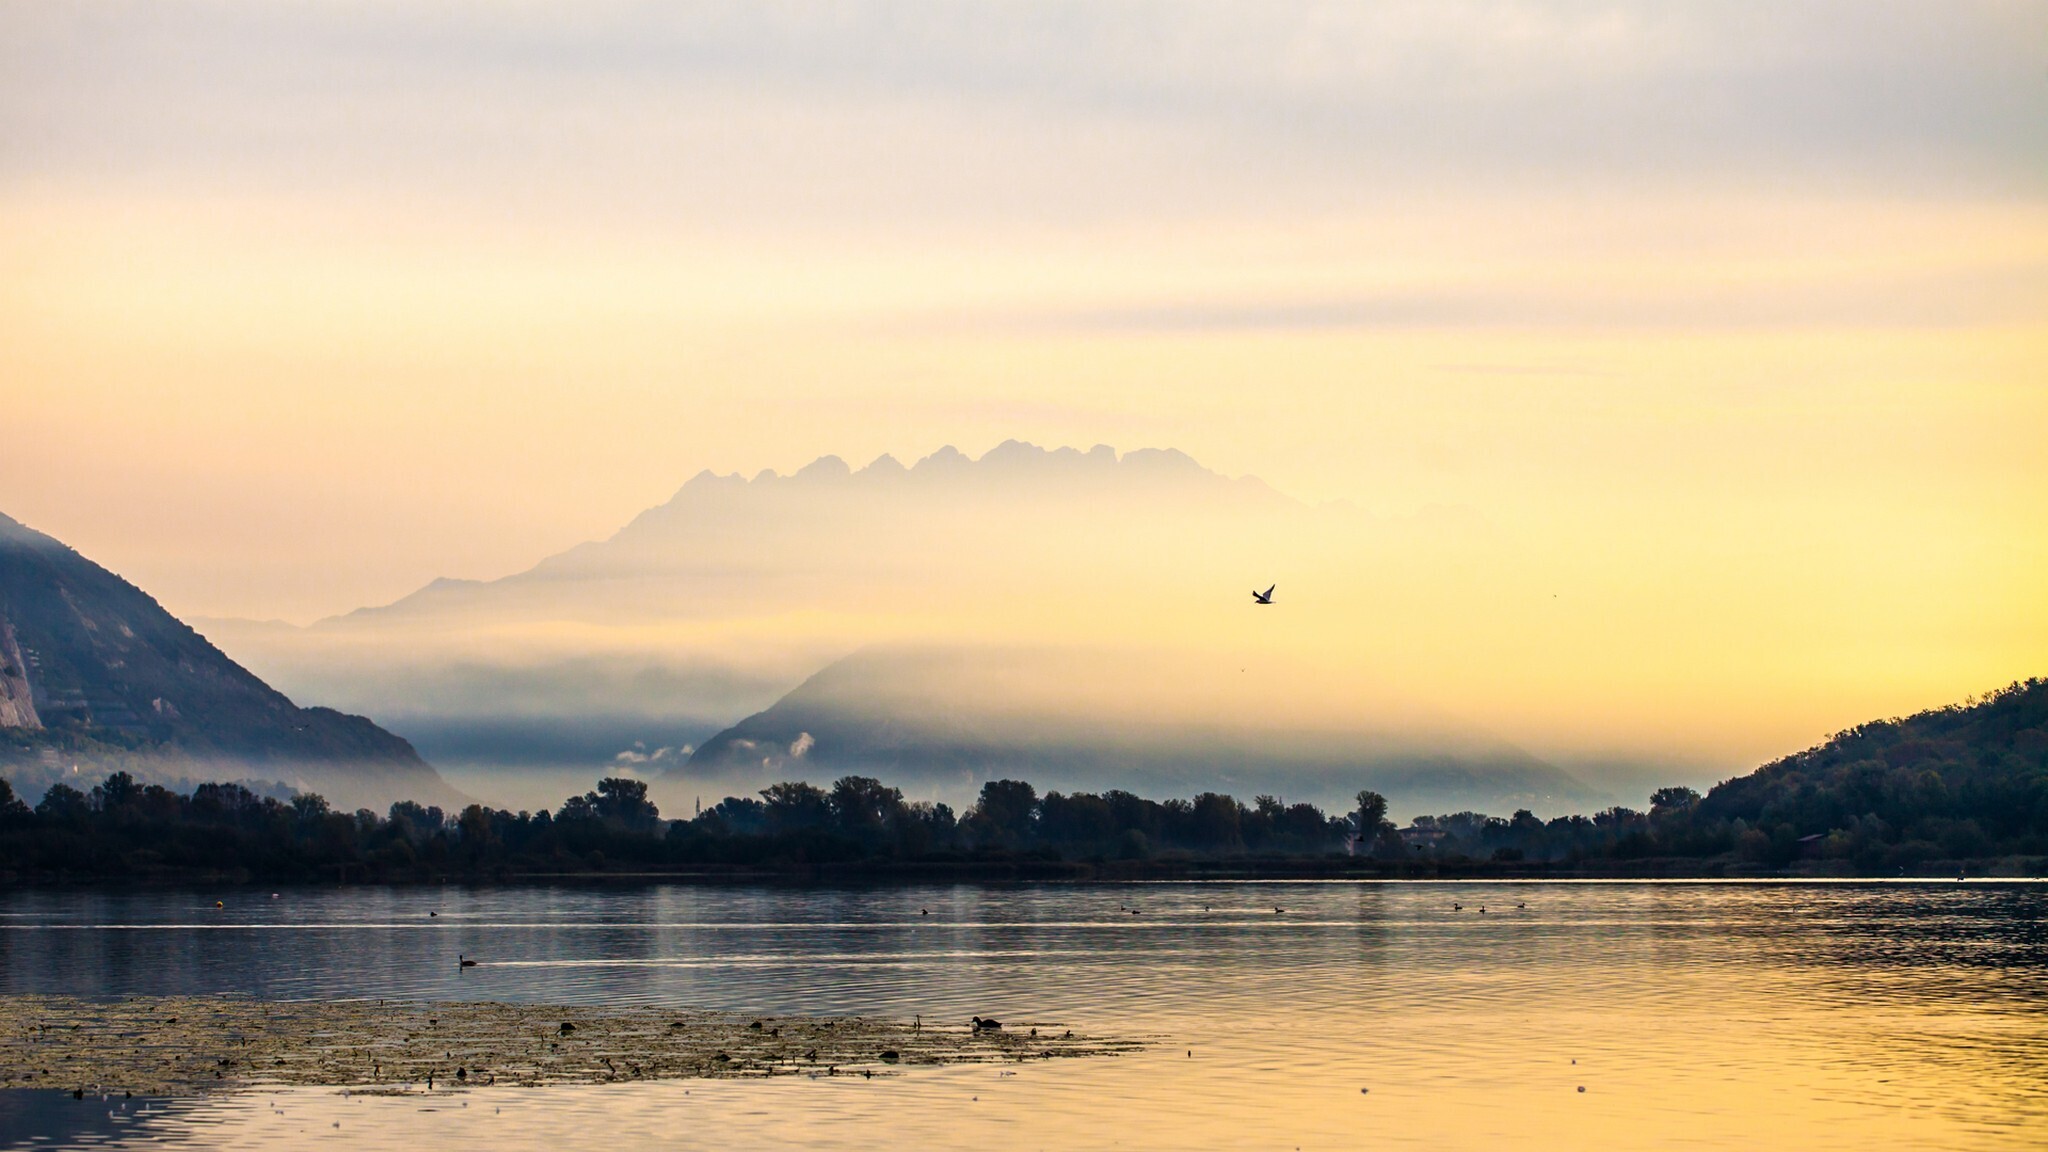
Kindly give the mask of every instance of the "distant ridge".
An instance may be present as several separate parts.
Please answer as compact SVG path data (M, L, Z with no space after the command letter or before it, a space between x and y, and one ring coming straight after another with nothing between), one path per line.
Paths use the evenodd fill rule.
M1336 804L1363 787L1383 793L1396 813L1535 810L1553 813L1586 809L1609 799L1566 772L1502 741L1453 732L1391 729L1363 721L1345 731L1320 733L1090 716L1059 706L1019 714L989 685L1018 669L1036 667L1043 682L1071 674L1071 664L1046 653L927 650L865 650L831 664L768 708L706 740L671 776L684 779L757 780L761 786L791 778L826 784L840 775L871 775L913 787L937 785L968 793L990 780L1011 776L1058 788L1191 795L1205 790L1271 792Z
M321 793L338 805L386 803L401 796L445 803L462 798L406 742L366 719L321 707L301 708L232 660L139 589L53 538L0 514L0 765L15 775L47 775L51 766L120 767L150 778L275 780Z
M1031 658L985 660L995 648L1024 653L1080 643L1114 655L1128 673L1083 700L1046 701L1038 731L996 731L971 746L986 765L1011 760L1062 786L1111 777L1158 790L1212 781L1338 799L1370 783L1425 805L1523 803L1558 811L1605 797L1459 716L1422 716L1392 658L1362 647L1356 680L1307 667L1305 624L1376 596L1412 600L1412 590L1469 569L1483 522L1430 509L1396 517L1298 501L1253 478L1222 475L1175 448L1042 447L1011 438L975 458L948 445L908 463L884 454L859 467L827 454L788 474L699 472L606 538L575 545L497 580L438 579L395 601L291 629L218 622L215 633L234 654L286 689L379 717L444 765L466 771L677 764L700 748L694 771L755 769L721 757L720 733L818 704L812 679L856 651L976 651L964 672L990 694L1056 695L1076 680ZM874 732L821 742L819 756L927 778L961 776L941 714L890 702L890 730L919 734L885 757ZM1288 608L1246 624L1243 589L1273 582L1288 586ZM1257 664L1262 691L1293 687L1254 715L1239 675ZM1208 718L1231 730L1200 750L1185 747L1194 722ZM986 718L962 699L946 714L978 724ZM1152 701L1116 714L1136 691Z
M791 505L821 500L838 514L855 516L887 499L890 518L914 524L921 510L962 501L1015 500L1046 506L1077 497L1139 504L1189 495L1228 506L1303 509L1302 505L1251 476L1234 478L1212 471L1176 448L1142 448L1120 453L1110 446L1045 448L1010 438L976 459L947 444L907 467L887 453L856 470L835 454L822 456L787 476L766 468L751 477L700 470L663 503L641 512L608 539L583 543L542 560L524 571L491 581L441 577L397 600L315 622L314 629L371 622L421 611L468 610L488 601L541 596L552 582L602 571L623 554L642 562L651 552L675 550L717 556L719 547L745 532L787 535L812 529L812 516L793 514Z

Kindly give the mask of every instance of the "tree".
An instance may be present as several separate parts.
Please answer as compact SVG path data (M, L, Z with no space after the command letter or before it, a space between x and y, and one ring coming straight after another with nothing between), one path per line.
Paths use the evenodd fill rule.
M130 772L120 771L109 776L92 790L93 807L102 812L115 812L131 803L141 790Z
M10 783L4 778L0 778L0 819L27 817L30 813L30 809L15 793Z
M50 785L35 810L36 815L45 820L82 822L90 813L90 801L86 794L63 783Z
M1198 795L1194 800L1190 823L1191 838L1195 847L1206 850L1227 852L1242 848L1240 837L1240 807L1235 798L1225 795L1209 792Z
M239 784L208 783L200 784L192 791L189 808L210 822L229 823L242 823L253 814L261 813L263 799Z
M780 782L760 791L766 805L766 816L770 831L785 832L818 828L826 825L830 816L830 807L825 792L806 782Z
M1064 794L1050 790L1040 801L1037 831L1043 842L1085 850L1100 850L1113 841L1118 830L1114 813L1108 801L1100 796L1087 793Z
M390 821L408 841L417 844L441 829L445 816L437 806L423 806L413 801L400 801L390 806L388 817Z
M847 776L836 781L828 800L834 819L842 830L855 836L872 837L882 833L903 806L901 790L883 785L878 779L861 776Z
M1652 815L1661 816L1689 810L1701 800L1700 794L1692 788L1681 786L1672 786L1658 789L1651 794Z
M1372 790L1361 790L1356 794L1357 814L1357 835L1359 839L1369 842L1376 839L1382 824L1386 822L1388 802L1384 796Z
M1011 780L997 780L984 783L972 817L979 830L1002 842L1015 846L1029 839L1037 803L1036 789L1027 782Z
M696 821L715 833L732 836L758 836L767 829L767 807L762 801L748 797L727 797L719 803L701 814Z
M648 789L646 782L614 777L600 779L590 802L599 817L628 828L642 828L659 820L658 807L647 799Z
M1309 803L1298 802L1287 807L1275 823L1275 831L1291 840L1290 847L1311 850L1327 850L1342 841L1342 834L1332 835L1331 822L1322 810Z
M305 793L294 797L291 804L297 823L303 829L317 828L329 813L330 807L328 801L323 797L315 793Z
M493 840L492 811L475 803L463 809L456 822L464 846L479 852Z

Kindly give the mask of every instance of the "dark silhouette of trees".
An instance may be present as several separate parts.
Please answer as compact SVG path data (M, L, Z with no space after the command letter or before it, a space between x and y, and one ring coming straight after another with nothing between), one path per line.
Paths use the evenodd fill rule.
M1019 847L1031 839L1038 805L1036 789L1029 783L1006 779L986 782L975 805L964 822L969 832L984 843L1007 848Z
M1651 795L1651 815L1656 816L1667 816L1688 810L1698 803L1701 798L1700 794L1692 788L1680 786L1658 788Z
M28 816L31 810L16 794L10 782L0 777L0 821L12 821Z
M1353 835L1354 850L1375 858L1386 859L1401 859L1407 857L1407 848L1395 825L1386 818L1389 803L1384 796L1372 790L1361 790L1355 797L1356 805Z
M786 782L773 785L761 792L766 804L767 825L771 832L784 833L823 828L831 818L831 808L826 794L815 786L805 782Z
M1369 838L1369 834L1377 831L1385 821L1388 808L1388 803L1385 797L1378 793L1370 790L1361 790L1356 796L1358 823L1358 833L1361 838Z
M1244 844L1241 834L1240 805L1230 797L1212 792L1205 792L1196 797L1188 814L1188 840L1196 850L1217 853L1226 853L1243 850Z
M510 812L473 804L452 817L437 809L402 800L385 813L335 811L317 794L280 801L235 784L204 783L186 795L116 772L86 792L62 783L49 788L32 810L0 780L0 873L16 877L230 875L277 879L420 880L434 877L745 868L787 869L862 863L949 866L980 862L1194 860L1343 861L1346 848L1377 859L1358 868L1437 866L1461 862L1536 868L1664 858L1766 867L1816 860L1867 873L1993 856L2048 856L2048 681L2030 680L1963 706L1865 725L1701 794L1683 786L1657 789L1646 812L1623 807L1544 820L1525 809L1505 818L1470 811L1418 817L1401 830L1386 819L1386 798L1365 790L1347 817L1262 794L1248 806L1223 793L1153 801L1126 791L1043 794L1023 780L991 780L962 817L943 804L905 801L901 791L865 775L841 777L827 790L805 782L778 782L754 797L728 797L691 820L663 821L643 782L610 776L553 812Z
M611 777L552 812L508 812L473 803L454 815L404 800L384 814L337 812L319 795L304 794L283 802L232 784L204 784L185 796L117 773L87 793L62 784L51 788L32 812L8 790L0 793L0 872L105 876L224 872L278 879L414 880L453 874L487 877L531 873L677 869L711 865L785 868L865 861L1090 860L1146 858L1162 852L1194 856L1333 854L1350 828L1313 807L1264 798L1252 809L1221 793L1158 802L1125 792L1039 796L1032 784L1012 780L992 781L963 820L943 803L905 801L900 790L864 775L840 778L828 792L806 782L781 782L762 790L760 798L728 797L692 820L663 821L643 782Z
M878 780L868 777L850 776L837 780L827 798L831 818L843 832L869 842L879 842L887 833L904 805L901 790L885 786Z

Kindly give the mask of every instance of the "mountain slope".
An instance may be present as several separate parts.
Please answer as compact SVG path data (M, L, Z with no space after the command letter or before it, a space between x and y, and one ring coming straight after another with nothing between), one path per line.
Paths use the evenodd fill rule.
M1843 840L1842 855L1854 855L1876 846L1921 843L1921 856L1965 857L2008 852L2048 852L2048 679L2020 681L1974 701L1852 727L1822 744L1713 787L1691 815L1702 823L1740 820L1760 834L1782 829L1782 841L1797 835L1833 834Z
M139 589L48 536L0 515L0 747L15 765L44 763L46 750L67 761L131 764L155 775L190 778L250 776L309 787L339 804L373 803L403 797L442 802L459 798L409 744L364 718L325 708L300 708L221 652Z
M1382 792L1397 813L1532 809L1549 814L1597 806L1606 798L1556 767L1453 722L1421 716L1364 718L1338 725L1297 726L1291 716L1270 716L1271 699L1249 689L1215 694L1202 702L1198 719L1089 707L1101 686L1150 674L1146 665L1114 652L922 648L865 650L828 666L775 704L708 739L671 777L765 784L792 778L824 783L845 774L873 775L910 788L929 786L967 795L987 780L1010 776L1048 788L1097 790L1115 787L1147 794L1190 795L1206 790L1278 794L1342 807L1360 787Z

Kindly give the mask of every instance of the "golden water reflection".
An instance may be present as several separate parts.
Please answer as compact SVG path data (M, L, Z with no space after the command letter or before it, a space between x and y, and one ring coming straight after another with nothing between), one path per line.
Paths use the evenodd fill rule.
M186 1103L138 1118L132 1101L60 1101L98 1124L63 1133L65 1111L45 1103L19 1126L63 1139L172 1147L342 1146L959 1148L1918 1148L2040 1147L2048 1130L2048 886L2025 884L1322 884L1318 883L848 889L452 890L241 894L217 920L204 915L213 893L118 897L18 893L0 901L0 970L7 990L118 993L246 990L266 996L457 996L561 1002L654 1001L761 1012L919 1013L950 1025L976 1013L1156 1039L1143 1055L1106 1060L920 1070L873 1080L806 1078L486 1091L391 1100L301 1090ZM487 961L466 973L451 964L457 950Z

